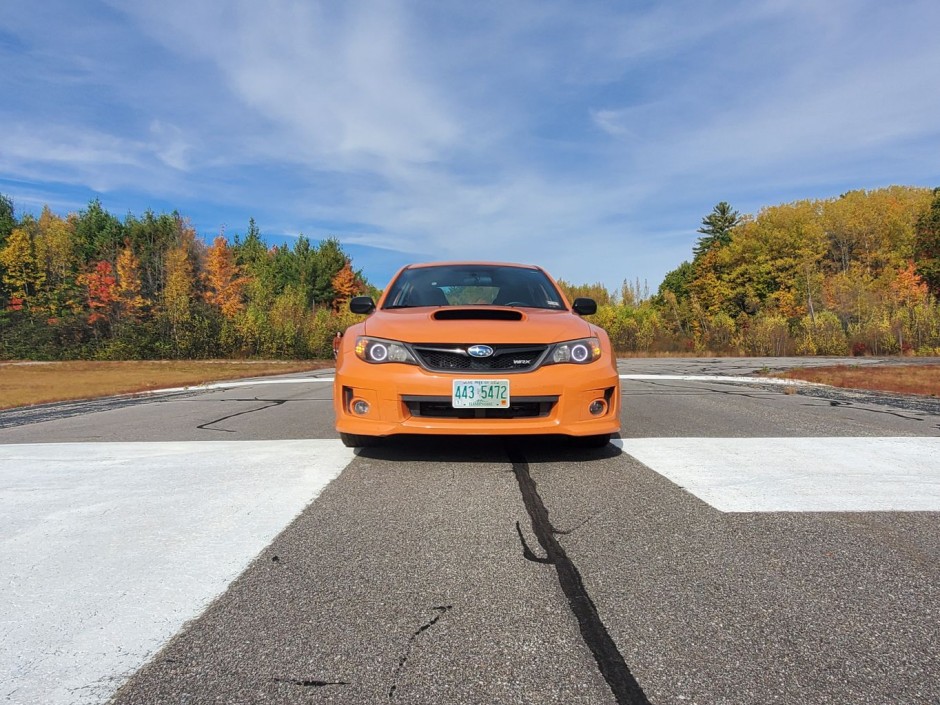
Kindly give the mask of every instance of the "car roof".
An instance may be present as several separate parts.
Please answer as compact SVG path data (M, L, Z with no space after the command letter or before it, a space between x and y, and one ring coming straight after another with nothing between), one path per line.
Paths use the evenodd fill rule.
M437 262L415 263L405 266L404 269L422 268L446 266L488 266L509 267L538 270L542 268L535 265L515 263L487 261L467 260L463 261L443 261Z

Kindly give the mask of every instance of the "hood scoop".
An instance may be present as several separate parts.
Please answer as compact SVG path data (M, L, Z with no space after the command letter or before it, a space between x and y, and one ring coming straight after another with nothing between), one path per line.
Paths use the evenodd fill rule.
M442 308L435 312L431 317L436 320L486 320L519 321L523 320L523 314L519 311L511 309L499 308Z

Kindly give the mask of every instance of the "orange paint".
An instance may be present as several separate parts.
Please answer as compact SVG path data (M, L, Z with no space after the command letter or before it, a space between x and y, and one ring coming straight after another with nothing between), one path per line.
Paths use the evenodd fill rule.
M348 445L364 445L373 438L405 433L480 435L560 434L583 438L598 446L619 430L620 390L616 361L606 332L577 315L551 278L538 267L478 262L413 265L399 271L367 319L347 329L340 342L334 388L336 427ZM485 303L451 303L461 297L489 300ZM489 404L478 408L462 408L468 396L472 403ZM499 398L508 383L508 400Z

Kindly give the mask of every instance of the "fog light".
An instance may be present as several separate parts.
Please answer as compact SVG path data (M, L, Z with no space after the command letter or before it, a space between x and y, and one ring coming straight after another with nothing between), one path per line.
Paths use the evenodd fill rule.
M600 415L605 412L607 407L606 403L602 400L595 400L590 404L589 408L589 412L593 415Z
M370 408L368 403L365 401L360 399L356 400L352 403L352 408L353 412L359 415L363 415L367 414Z

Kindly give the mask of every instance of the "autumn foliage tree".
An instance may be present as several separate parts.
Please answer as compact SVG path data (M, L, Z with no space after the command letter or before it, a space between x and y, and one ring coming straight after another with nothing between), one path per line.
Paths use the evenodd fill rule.
M219 309L223 316L229 319L244 310L244 291L249 278L240 274L240 269L236 263L234 252L223 235L218 235L207 252L205 267L206 289L206 301Z
M79 277L79 282L86 287L88 305L90 312L88 316L89 325L101 322L111 323L117 298L117 281L111 264L107 261L100 261L95 264L94 270Z
M33 228L33 239L37 265L42 272L42 283L39 288L36 309L54 320L79 312L82 306L82 293L78 278L81 263L75 246L73 226L70 222L53 214L49 208L45 206L38 221Z
M668 274L652 304L663 313L664 330L656 338L663 347L693 351L815 354L933 352L940 344L939 310L935 299L924 295L930 261L931 192L923 188L890 187L871 191L852 191L834 199L801 201L765 208L754 216L744 216L720 238L699 239L695 257ZM940 202L933 193L940 224Z
M338 311L347 305L351 298L361 292L364 288L360 280L353 271L350 261L346 261L342 268L335 274L331 280L331 285L335 293L335 297L333 301L333 310Z
M933 196L929 209L923 213L917 221L915 239L915 250L914 255L917 263L916 268L919 275L927 285L934 296L940 296L940 188L935 188L933 192Z
M125 242L125 246L118 256L116 270L117 278L116 297L121 317L133 320L138 320L147 308L147 302L142 294L142 286L140 268L140 261L135 254L129 242Z
M61 217L45 207L38 219L28 215L16 220L12 200L0 195L0 358L55 358L94 357L106 359L212 356L328 356L332 336L357 318L345 310L333 308L333 303L368 286L334 237L315 244L301 235L292 246L268 247L253 219L244 238L235 235L233 243L220 236L207 246L179 213L129 215L122 221L107 212L97 198L81 211Z
M16 218L11 200L0 195L0 359L91 357L107 359L212 356L237 357L330 356L333 336L357 319L343 303L370 287L334 237L316 243L301 235L293 243L268 246L253 219L244 236L204 243L179 213L131 215L117 220L96 200L77 213L59 216L44 208L41 216ZM735 354L940 354L940 190L894 186L870 191L851 191L837 198L789 202L742 216L723 201L702 219L697 238L690 231L690 258L667 275L654 297L637 282L610 293L603 284L560 284L568 297L591 296L600 306L593 320L606 327L618 351Z
M14 307L30 309L35 303L35 299L45 280L45 274L37 262L33 241L25 227L13 228L4 248L0 252L0 263L3 267L3 281L8 289L11 303Z
M568 300L572 302L575 298L584 297L593 298L600 305L610 304L612 301L612 296L601 282L590 284L575 285L563 280L558 280L557 283Z
M166 281L162 294L162 308L168 324L175 351L177 355L185 349L185 327L191 317L191 302L194 286L193 267L186 244L180 244L166 254Z

